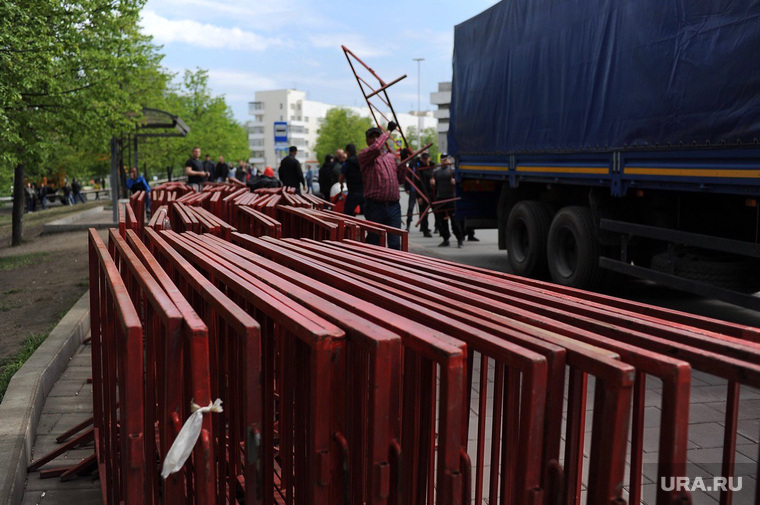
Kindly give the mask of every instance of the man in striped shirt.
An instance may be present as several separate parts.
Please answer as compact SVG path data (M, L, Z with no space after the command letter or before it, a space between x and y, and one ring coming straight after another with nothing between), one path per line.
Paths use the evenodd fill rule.
M368 147L364 149L359 153L358 157L363 180L365 201L364 214L367 220L396 228L401 228L401 212L399 200L400 196L399 187L404 181L405 170L403 165L397 166L394 154L387 148L386 143L390 137L390 133L398 126L392 120L388 125L388 131L384 132L379 128L375 127L368 129L365 134ZM400 249L400 237L396 235L388 235L388 247L395 249ZM379 245L379 235L370 233L367 236L367 243Z

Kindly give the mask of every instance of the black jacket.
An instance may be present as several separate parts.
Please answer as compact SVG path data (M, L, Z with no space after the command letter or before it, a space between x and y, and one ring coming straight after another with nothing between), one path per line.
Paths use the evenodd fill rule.
M293 155L287 155L281 162L279 169L279 178L282 182L284 186L296 188L296 193L300 195L301 188L305 183L303 174L300 163Z

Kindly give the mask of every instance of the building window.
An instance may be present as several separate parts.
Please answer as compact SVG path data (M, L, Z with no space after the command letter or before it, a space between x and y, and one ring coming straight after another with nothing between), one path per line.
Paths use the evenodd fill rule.
M264 116L262 115L255 115L255 122L262 123L264 119Z
M284 109L283 108L283 104L281 102L279 105L280 110Z

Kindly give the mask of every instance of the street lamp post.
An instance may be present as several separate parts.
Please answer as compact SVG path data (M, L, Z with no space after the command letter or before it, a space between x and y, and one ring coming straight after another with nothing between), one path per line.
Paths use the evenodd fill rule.
M420 90L420 66L422 61L424 61L424 58L415 58L412 60L417 62L418 72L418 79L417 102L418 132L418 144L417 149L421 149L421 133L422 121L421 117Z

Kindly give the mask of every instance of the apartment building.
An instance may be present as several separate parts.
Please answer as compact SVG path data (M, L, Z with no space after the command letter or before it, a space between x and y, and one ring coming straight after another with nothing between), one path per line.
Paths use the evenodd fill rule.
M438 146L440 153L448 153L448 144L447 137L449 126L451 95L451 82L438 82L438 91L430 93L430 103L439 106L434 115L437 120Z
M255 92L255 101L249 103L249 115L255 117L249 128L249 144L251 152L250 162L260 168L269 165L276 169L281 159L287 155L289 146L293 145L299 148L297 159L303 163L316 161L315 145L320 122L325 116L331 105L306 100L304 91L288 89L283 90L259 91Z
M370 110L366 107L358 107L331 105L306 99L306 92L290 89L283 90L257 91L253 102L249 102L249 113L254 119L249 124L249 145L251 152L249 162L262 169L267 166L277 169L281 159L287 155L289 146L293 145L299 148L297 157L302 164L318 165L321 161L316 159L315 148L319 129L329 109L336 107L344 107L352 110L361 116L370 117ZM423 130L432 127L436 127L437 121L432 112L424 111L420 113L397 114L400 126L406 131L412 126L422 125Z

